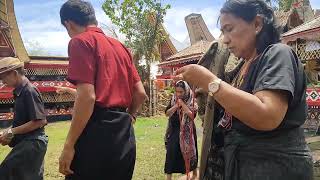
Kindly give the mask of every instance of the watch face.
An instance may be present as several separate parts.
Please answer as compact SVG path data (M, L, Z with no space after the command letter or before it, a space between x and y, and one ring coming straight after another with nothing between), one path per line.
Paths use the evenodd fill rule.
M210 83L209 86L209 91L213 93L215 93L218 89L218 84L216 83Z

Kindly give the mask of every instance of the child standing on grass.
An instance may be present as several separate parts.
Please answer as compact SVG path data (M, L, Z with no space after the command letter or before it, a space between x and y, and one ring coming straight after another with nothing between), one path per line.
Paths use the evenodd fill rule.
M47 123L43 101L37 88L31 84L29 80L24 75L23 63L19 59L11 57L0 59L0 79L6 86L14 88L13 92L15 101L14 110L14 115L12 127L1 132L0 133L0 142L3 146L8 145L13 148L12 149L5 159L0 165L0 180L43 180L43 161L47 148L48 138L45 133L44 127Z

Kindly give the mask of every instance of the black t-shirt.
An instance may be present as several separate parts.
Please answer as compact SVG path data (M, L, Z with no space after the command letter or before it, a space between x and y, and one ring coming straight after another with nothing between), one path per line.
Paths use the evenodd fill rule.
M31 84L27 78L23 78L21 85L14 90L14 98L15 102L14 109L14 116L13 120L12 127L17 127L27 123L30 121L35 120L42 120L46 119L46 115L45 113L43 101L41 96L38 90L35 86ZM11 143L11 147L18 143L23 139L27 137L37 138L37 136L42 135L44 135L44 128L42 127L26 134L16 135L15 136Z
M302 65L294 51L289 46L279 43L278 44L270 45L249 67L247 74L244 78L242 83L239 88L240 89L252 94L264 90L280 90L287 91L289 96L288 109L283 121L278 128L273 131L277 131L285 129L290 129L298 127L304 124L306 118L307 110L305 91L306 91L306 76ZM240 121L233 117L232 128L244 133L261 133L261 131L254 130ZM253 117L256 112L252 112Z

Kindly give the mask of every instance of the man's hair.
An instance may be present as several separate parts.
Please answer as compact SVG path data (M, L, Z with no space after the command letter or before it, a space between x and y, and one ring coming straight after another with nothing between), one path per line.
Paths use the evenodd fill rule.
M24 67L21 67L14 70L17 71L18 74L24 76L25 75L25 71Z
M60 10L60 14L61 24L65 26L64 22L67 21L72 21L78 25L83 26L93 25L97 25L98 23L96 19L95 12L93 6L88 2L81 0L69 0L63 4Z

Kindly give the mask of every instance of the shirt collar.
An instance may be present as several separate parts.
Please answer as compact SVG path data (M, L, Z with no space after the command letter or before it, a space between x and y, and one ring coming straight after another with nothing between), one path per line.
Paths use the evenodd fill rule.
M29 82L29 80L25 77L22 78L22 83L15 88L13 92L14 95L16 96L20 96L21 93L24 88Z
M86 32L93 31L94 32L103 33L103 32L100 28L92 26L86 28Z

